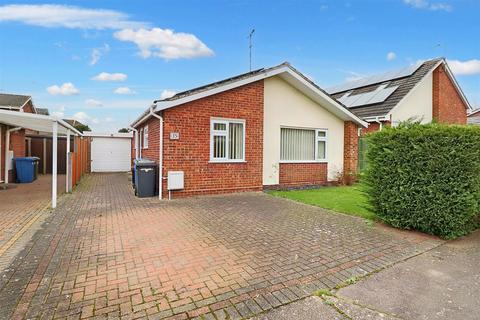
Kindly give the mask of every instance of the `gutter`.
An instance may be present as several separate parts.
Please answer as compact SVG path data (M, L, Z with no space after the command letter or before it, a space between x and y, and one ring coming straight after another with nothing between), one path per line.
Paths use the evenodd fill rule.
M156 114L154 111L155 104L154 104L150 106L149 113L147 116L152 116L158 119L159 119L159 172L159 200L162 200L163 196L162 197L163 189L163 117Z

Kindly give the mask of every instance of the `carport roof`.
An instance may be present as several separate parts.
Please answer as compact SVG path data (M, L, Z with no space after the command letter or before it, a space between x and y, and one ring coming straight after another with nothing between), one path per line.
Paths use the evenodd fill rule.
M4 110L0 110L0 123L12 126L25 128L38 131L47 132L53 132L53 123L56 122L59 124L58 129L58 134L66 134L69 129L73 134L81 136L82 134L75 128L64 121L56 118L52 116L35 114L28 113L15 111Z

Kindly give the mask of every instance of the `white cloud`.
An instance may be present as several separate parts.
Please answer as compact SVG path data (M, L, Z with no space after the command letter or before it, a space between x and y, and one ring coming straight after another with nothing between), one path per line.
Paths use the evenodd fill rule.
M146 23L130 20L128 15L119 11L99 9L87 9L75 6L46 4L39 5L10 5L0 6L0 21L7 21L18 22L30 25L45 27L62 27L76 29L112 29L139 28L147 26Z
M65 107L63 106L58 107L56 111L51 112L51 115L57 118L62 119L64 118L65 114Z
M160 96L160 100L166 99L171 97L176 94L176 91L166 89L162 91Z
M435 11L445 11L449 12L452 11L452 6L448 4L439 2L431 2L427 0L404 0L404 3L418 9L425 9Z
M91 57L90 62L89 64L93 66L93 65L97 64L100 59L102 56L103 55L110 51L110 46L107 44L105 44L101 47L92 49Z
M365 77L365 75L353 71L349 71L341 70L343 72L349 75L345 78L346 83L347 82L350 82L359 80Z
M123 73L112 73L102 72L96 76L92 78L92 80L101 81L124 81L127 79L127 75Z
M452 71L455 75L471 75L480 74L480 60L476 59L472 59L470 60L463 61L455 60L447 60L448 64Z
M137 30L127 28L114 33L115 38L122 41L129 41L134 43L138 46L140 57L147 58L152 56L162 58L167 60L185 58L210 57L215 53L193 34L183 33L176 33L174 30L157 28L147 29L142 28Z
M61 119L63 119L65 115L65 113L63 112L57 111L53 111L51 115L54 117Z
M78 112L73 115L73 119L74 119L84 124L96 124L100 123L99 119L95 117L93 117L82 111Z
M103 103L101 101L93 99L87 99L86 101L85 99L85 104L90 107L102 107L103 105Z
M115 122L115 121L116 120L111 117L107 117L105 118L105 122L106 122L110 123Z
M114 93L117 94L126 95L135 94L136 92L132 90L128 87L120 87L116 89L115 88Z
M56 85L53 85L47 88L48 93L52 95L62 95L67 96L74 95L79 93L79 90L70 82L66 83L65 83L60 86Z
M396 54L393 52L388 52L386 58L388 61L392 61L396 59Z

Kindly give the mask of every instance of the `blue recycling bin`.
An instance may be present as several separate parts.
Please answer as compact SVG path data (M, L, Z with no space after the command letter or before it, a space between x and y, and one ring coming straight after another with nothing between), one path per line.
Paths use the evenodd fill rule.
M13 159L15 160L16 178L17 183L30 183L37 179L37 177L39 158L37 157L20 157Z

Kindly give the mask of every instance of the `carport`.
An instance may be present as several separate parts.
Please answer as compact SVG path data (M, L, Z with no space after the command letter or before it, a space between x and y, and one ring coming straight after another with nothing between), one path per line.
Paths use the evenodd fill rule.
M82 159L86 159L87 151L86 145L82 139L82 134L73 127L64 121L51 116L12 111L4 110L0 110L0 124L7 125L4 150L0 147L0 158L3 150L5 159L9 151L10 139L10 133L20 129L28 129L52 135L52 175L51 204L52 208L56 208L57 200L57 148L59 136L65 136L67 141L66 156L66 191L70 192L72 187L75 183L85 171L86 166L77 166L76 163L83 163ZM1 169L5 170L5 185L9 184L7 160L5 166ZM75 136L74 143L74 153L70 152L70 135Z

